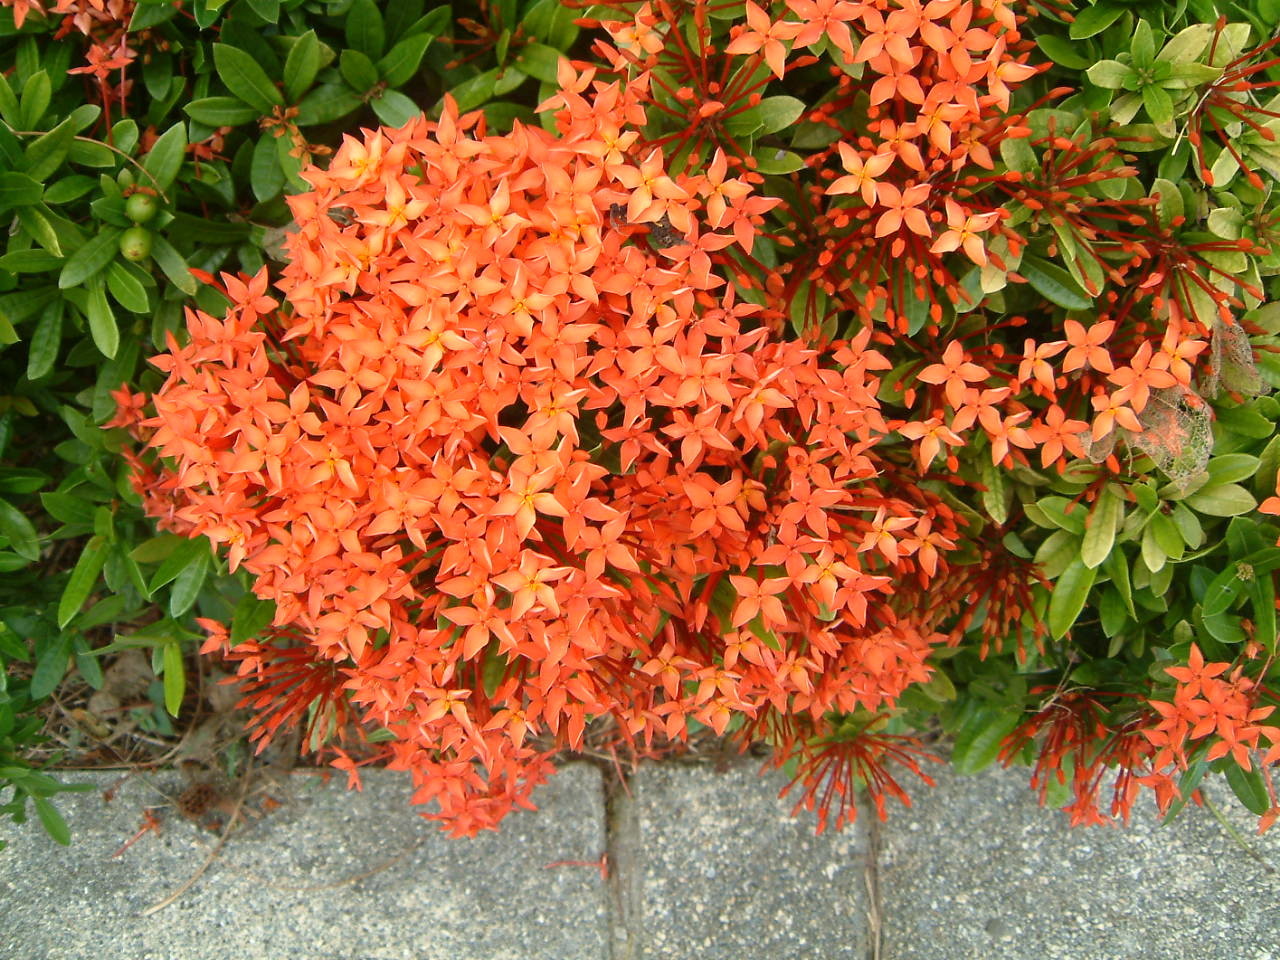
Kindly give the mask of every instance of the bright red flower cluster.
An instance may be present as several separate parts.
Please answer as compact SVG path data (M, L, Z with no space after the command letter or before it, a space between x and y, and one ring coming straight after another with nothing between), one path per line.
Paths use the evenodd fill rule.
M223 279L233 307L224 319L189 314L190 341L152 360L169 378L153 398L155 415L135 425L153 453L138 475L150 510L172 529L209 537L255 576L254 592L276 603L275 636L233 647L218 624L208 647L227 649L257 686L264 738L316 702L349 699L363 721L393 730L392 766L413 771L419 802L439 800L439 816L458 834L492 826L546 774L551 747L581 745L588 721L609 716L624 739L683 738L691 718L723 732L734 717L800 716L819 731L829 711L877 710L927 675L935 618L921 598L958 538L955 515L904 466L878 457L874 446L891 431L878 412L876 371L888 366L863 334L823 352L774 338L716 273L715 253L732 244L750 250L759 215L771 206L715 162L703 175L668 176L659 150L636 158L627 150L645 116L633 91L564 71L556 137L519 124L509 136L486 136L477 116L444 115L346 140L327 171L307 171L313 191L290 200L297 223L283 280L284 309L267 293L267 278Z

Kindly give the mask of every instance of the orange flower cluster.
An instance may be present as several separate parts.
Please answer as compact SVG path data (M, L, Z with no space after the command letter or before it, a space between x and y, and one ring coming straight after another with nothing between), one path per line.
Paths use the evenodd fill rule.
M96 81L108 124L111 116L111 103L118 101L122 107L131 87L123 72L135 58L135 51L128 46L128 27L136 4L135 0L56 0L49 9L39 0L0 0L0 6L12 7L16 29L21 29L30 13L63 15L64 19L57 35L62 36L75 30L91 41L87 52L85 65L69 69L68 75L90 75ZM117 85L110 84L110 76L119 70Z
M629 152L645 114L634 89L598 82L563 65L555 136L518 124L509 136L487 136L478 114L459 117L450 101L441 117L347 139L326 171L308 170L312 192L290 199L297 224L283 278L284 308L267 292L267 278L223 279L233 307L224 319L189 313L190 340L151 361L168 375L146 420L126 401L116 423L135 427L151 451L136 474L150 511L171 529L208 537L254 575L257 596L275 601L275 634L232 648L224 628L211 623L212 638L256 685L264 738L317 702L349 700L363 721L393 730L392 767L413 771L417 802L439 801L439 817L457 834L491 827L547 773L549 748L581 745L588 720L608 716L624 739L683 738L691 719L723 732L734 717L801 716L819 729L829 711L877 710L930 672L925 660L938 636L924 593L958 539L956 516L904 466L878 457L874 446L891 432L877 408L878 371L889 366L864 333L823 352L774 338L718 274L718 250L751 247L766 201L717 162L702 174L668 176L660 151Z
M1255 759L1259 768L1264 769L1280 761L1280 727L1260 723L1274 712L1275 706L1257 706L1262 690L1258 680L1245 675L1245 665L1226 662L1206 662L1198 646L1192 643L1187 666L1164 668L1177 682L1172 702L1149 701L1160 717L1160 721L1142 732L1157 749L1154 762L1157 767L1178 770L1187 769L1189 745L1215 737L1204 756L1208 763L1228 755L1244 772L1253 771ZM1271 777L1264 778L1272 807L1260 818L1259 833L1268 829L1280 815L1280 806ZM1252 657L1259 653L1255 647L1247 653Z

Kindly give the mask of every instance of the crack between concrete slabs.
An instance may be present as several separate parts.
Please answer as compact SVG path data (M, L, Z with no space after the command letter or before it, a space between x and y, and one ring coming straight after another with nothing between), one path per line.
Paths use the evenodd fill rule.
M616 769L605 770L604 786L606 850L608 869L607 887L610 960L641 960L642 890L641 840L638 809L625 774Z
M867 895L867 907L868 937L867 960L882 960L883 904L880 885L879 864L882 842L880 821L873 811L866 809L867 804L861 804L868 827L868 848L865 860L864 877Z

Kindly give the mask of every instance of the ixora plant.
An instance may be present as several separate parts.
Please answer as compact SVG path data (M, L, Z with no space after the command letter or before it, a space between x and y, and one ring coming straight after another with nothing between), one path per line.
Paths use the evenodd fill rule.
M206 619L207 649L239 661L260 740L306 716L313 745L354 721L389 733L382 752L456 834L491 827L547 774L553 751L580 746L591 722L641 750L684 739L692 723L773 747L822 825L851 819L855 787L906 800L895 765L926 778L916 732L938 726L957 735L953 761L964 772L1000 759L1034 764L1033 784L1080 823L1107 822L1100 793L1114 770L1109 816L1126 818L1144 785L1165 814L1196 797L1208 772L1219 771L1265 829L1280 812L1270 772L1280 757L1275 688L1277 530L1263 515L1279 512L1274 287L1279 105L1263 6L1231 24L1208 2L1181 3L1148 22L1124 4L961 0L716 4L608 2L582 11L581 27L603 31L586 60L560 61L541 108L544 124L490 133L488 118L455 109L349 138L289 202L295 223L275 297L266 274L217 280L232 305L224 317L189 311L186 336L152 361L167 378L154 391L122 391L116 420L145 442L134 479L163 528L213 541L253 577L253 593L231 623ZM334 743L340 768L358 763Z

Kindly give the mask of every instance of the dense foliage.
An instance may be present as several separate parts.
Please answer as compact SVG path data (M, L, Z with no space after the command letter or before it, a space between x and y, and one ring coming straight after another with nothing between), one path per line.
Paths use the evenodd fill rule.
M0 717L16 813L29 793L49 826L51 781L20 766L31 701L53 691L71 659L91 683L96 656L131 643L152 648L173 712L182 704L181 650L198 618L214 650L239 663L258 741L300 720L342 768L380 757L405 770L455 833L493 826L592 725L638 751L677 746L698 723L745 743L767 741L822 822L850 819L855 788L906 799L898 767L924 776L921 731L954 733L953 763L967 773L998 760L1033 764L1033 785L1080 824L1126 818L1144 786L1167 815L1218 771L1265 829L1280 811L1271 774L1280 752L1275 706L1277 474L1275 179L1280 176L1276 4L911 0L480 5L472 14L399 2L59 3L54 11L18 0L0 87L4 192L15 219L4 258L0 365L14 368L8 444L0 532L8 541L0 655L20 664ZM61 26L84 33L88 66L76 67ZM368 110L386 126L336 142ZM149 92L146 118L130 114L137 73ZM349 741L359 729L389 737L378 751ZM148 539L143 509L166 531Z

